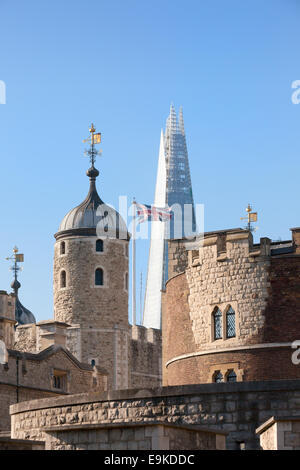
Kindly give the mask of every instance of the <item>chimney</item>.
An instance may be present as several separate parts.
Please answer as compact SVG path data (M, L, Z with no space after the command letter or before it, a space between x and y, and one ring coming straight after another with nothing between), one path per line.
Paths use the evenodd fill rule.
M14 294L9 294L5 291L0 291L0 338L6 345L10 349L14 347L15 337L15 331L14 327L16 323L15 316L15 298Z
M37 350L41 351L53 345L57 345L61 346L66 347L67 329L70 325L65 323L53 320L48 321L42 321L37 324L38 331L37 338L38 338L37 343Z
M292 236L294 251L296 254L300 254L300 227L296 228L291 228Z

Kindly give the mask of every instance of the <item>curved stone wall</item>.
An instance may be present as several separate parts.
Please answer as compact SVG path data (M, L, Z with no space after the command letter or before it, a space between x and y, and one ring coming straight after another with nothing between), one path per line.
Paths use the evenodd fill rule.
M84 444L80 437L82 431L88 430L92 433L101 426L113 426L129 424L146 424L163 423L193 426L201 425L208 429L228 432L227 449L238 449L241 442L245 443L246 449L259 449L259 440L255 430L275 413L279 416L290 415L300 411L300 381L274 381L207 384L151 389L85 394L37 400L17 404L10 407L12 422L12 438L46 441L46 449L54 435L57 440L55 446L72 444L63 437L69 435L73 443Z
M173 276L167 283L163 299L163 385L172 385L213 382L216 374L220 371L224 381L232 369L236 375L238 381L268 380L300 378L300 368L292 362L292 343L300 338L298 334L300 330L300 255L291 251L287 254L271 255L270 243L269 239L262 239L260 245L252 246L252 235L244 231L235 231L228 233L210 234L204 238L203 248L196 250L187 250L185 271ZM235 313L235 337L227 339L223 325L222 339L215 339L213 313L217 307L221 312L224 326L226 319L226 311L231 306ZM170 263L176 273L172 249L172 240L170 246ZM173 252L178 252L177 240Z
M128 320L128 278L126 279L129 270L128 261L128 240L108 239L103 239L103 252L96 251L97 236L62 235L56 235L54 261L54 310L55 320L67 323L72 326L67 332L67 344L71 351L80 361L90 364L94 363L108 371L108 388L113 389L128 388L130 369L128 362L129 352L130 334ZM95 285L95 270L100 267L103 271L103 285L99 286ZM66 272L66 287L61 286L61 271ZM60 252L64 242L64 253Z
M128 326L128 290L125 277L128 272L128 256L127 252L128 240L103 239L103 252L96 252L96 236L85 237L75 236L73 237L60 238L55 242L54 265L54 279L53 283L54 295L54 306L55 320L73 324L78 324L82 327L104 328L115 325ZM104 270L104 281L103 286L95 286L95 271L98 267ZM61 288L60 281L60 274L64 269L66 273L66 287ZM65 243L65 254L61 254L61 243Z

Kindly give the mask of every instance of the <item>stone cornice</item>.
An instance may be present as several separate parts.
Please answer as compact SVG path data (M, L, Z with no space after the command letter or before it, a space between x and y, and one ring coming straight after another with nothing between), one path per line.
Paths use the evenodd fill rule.
M195 357L206 355L211 355L230 352L235 351L243 351L259 349L275 348L292 347L291 341L286 343L265 343L245 346L241 346L225 348L215 349L211 349L189 353L175 357L171 359L166 362L165 366L168 367L171 363L190 358Z

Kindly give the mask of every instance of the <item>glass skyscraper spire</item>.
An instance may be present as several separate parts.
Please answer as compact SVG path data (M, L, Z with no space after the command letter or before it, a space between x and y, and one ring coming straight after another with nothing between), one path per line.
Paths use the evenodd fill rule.
M145 298L143 321L143 326L150 328L161 328L161 290L165 287L165 283L168 278L168 238L182 238L196 232L196 225L193 196L185 133L182 109L180 108L178 119L173 105L171 105L169 116L167 120L165 133L161 132L161 136L154 205L158 207L170 206L172 210L172 217L169 224L161 222L151 222L151 237Z

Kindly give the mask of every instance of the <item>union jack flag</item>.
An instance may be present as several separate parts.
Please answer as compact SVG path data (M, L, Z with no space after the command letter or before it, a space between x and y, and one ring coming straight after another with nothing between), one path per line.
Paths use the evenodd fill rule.
M171 209L168 207L162 208L151 205L147 205L143 204L135 203L138 217L138 223L142 223L148 221L165 221L171 219L172 215L171 213Z

